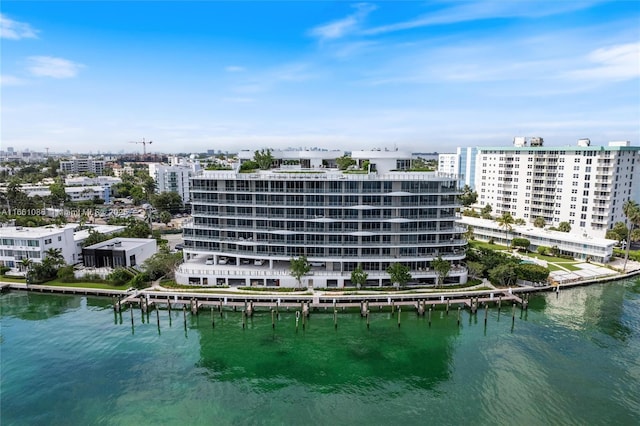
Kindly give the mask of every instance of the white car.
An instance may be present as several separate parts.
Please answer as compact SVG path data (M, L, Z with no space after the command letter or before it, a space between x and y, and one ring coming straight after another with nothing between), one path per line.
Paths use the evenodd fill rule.
M263 265L264 264L264 260L260 259L256 259L255 261L254 259L254 265L259 266Z
M227 264L228 261L227 258L219 258L218 263L218 264L223 265Z
M213 265L214 263L214 258L212 257L208 257L205 262L206 265Z

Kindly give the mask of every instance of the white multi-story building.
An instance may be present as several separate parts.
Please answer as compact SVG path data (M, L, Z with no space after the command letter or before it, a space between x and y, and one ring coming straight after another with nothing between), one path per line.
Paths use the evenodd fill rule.
M184 252L185 262L175 274L179 283L198 285L225 284L229 285L298 286L290 272L290 259L306 256L312 267L311 273L304 277L304 285L318 287L342 287L351 285L351 273L359 264L367 272L369 285L389 285L391 280L386 270L391 264L400 263L409 267L415 283L434 284L437 277L430 263L439 256L451 262L452 268L445 282L452 284L466 283L467 271L461 263L465 257L464 228L456 225L457 187L455 176L432 172L409 172L411 155L395 151L357 151L351 155L365 170L342 171L325 167L328 159L305 158L298 153L299 167L288 164L276 169L246 173L234 171L204 171L193 177L191 189L192 219L183 224L185 245Z
M121 183L123 180L117 177L107 176L88 177L86 176L78 176L76 177L69 177L65 178L65 186L110 186Z
M76 248L74 242L74 233L73 228L52 226L32 228L19 226L15 227L4 227L0 228L1 237L0 240L0 262L5 266L12 268L20 268L20 262L24 259L29 259L35 262L41 263L46 256L46 252L51 249L59 249L66 263L73 264L77 262L77 257Z
M460 170L460 157L458 153L442 153L438 155L438 171L450 174L459 174Z
M94 186L65 186L65 192L69 197L70 201L76 202L83 201L91 201L97 199L104 200L107 204L110 200L111 190L109 185L102 186L96 185ZM47 185L22 185L20 189L30 197L39 196L46 197L51 195L51 191Z
M20 269L20 262L24 259L29 259L40 264L44 259L48 250L53 249L59 249L62 256L67 264L76 264L82 260L82 244L89 236L89 229L104 234L112 234L123 230L125 226L97 225L85 225L83 229L79 229L79 224L67 224L62 227L52 225L43 227L32 227L10 226L0 227L0 264L11 268Z
M478 203L480 207L491 205L493 214L500 215L506 211L516 218L522 218L531 223L538 217L543 217L547 225L557 225L561 222L569 222L573 233L603 238L616 222L626 220L621 206L628 200L640 200L640 169L636 163L640 158L640 146L631 146L629 142L611 142L606 146L591 146L589 139L580 139L577 146L561 147L544 147L541 138L515 138L513 147L477 148L475 188L478 194Z
M153 163L149 165L149 174L154 180L156 184L156 192L175 192L179 194L185 204L190 202L189 183L189 178L195 174L200 168L199 163L191 163L187 164L173 163L177 165L168 165Z
M535 251L540 247L557 248L560 254L568 255L575 259L586 260L602 263L608 263L613 255L613 248L618 241L601 238L586 236L578 238L573 234L545 229L537 228L531 225L513 225L508 232L499 225L497 221L471 217L462 216L458 222L472 228L475 239L481 241L492 241L500 245L510 246L514 238L524 238L530 241L529 251Z
M97 175L101 175L104 173L105 163L107 163L103 160L99 160L90 158L73 158L70 160L60 161L60 170L65 173L82 173L86 172L93 173Z

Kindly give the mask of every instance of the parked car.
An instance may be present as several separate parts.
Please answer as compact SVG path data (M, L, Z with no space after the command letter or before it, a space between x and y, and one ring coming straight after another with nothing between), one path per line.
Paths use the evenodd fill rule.
M211 256L207 258L205 262L206 265L212 265L214 264L214 260L213 256Z
M260 259L256 259L255 261L254 259L254 265L259 266L263 265L264 264L264 260Z

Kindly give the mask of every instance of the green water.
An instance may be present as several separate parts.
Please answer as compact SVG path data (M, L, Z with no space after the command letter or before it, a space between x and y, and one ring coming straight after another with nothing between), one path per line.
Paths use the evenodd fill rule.
M455 310L448 316L437 310L429 327L427 318L406 311L401 314L401 327L389 312L373 312L369 330L357 312L339 313L336 331L332 313L314 313L303 331L301 322L296 333L294 313L282 312L273 331L270 312L257 312L243 331L241 313L225 312L222 319L216 312L214 328L208 311L184 322L182 311L161 312L159 328L154 311L147 318L135 309L133 329L129 310L116 317L107 299L12 292L1 296L1 425L80 425L91 424L142 425L347 424L388 425L412 421L424 424L623 424L636 425L640 418L640 281L628 280L532 297L529 312L517 312L513 328L510 310L490 309L485 329L483 309L474 317L463 311L459 327Z

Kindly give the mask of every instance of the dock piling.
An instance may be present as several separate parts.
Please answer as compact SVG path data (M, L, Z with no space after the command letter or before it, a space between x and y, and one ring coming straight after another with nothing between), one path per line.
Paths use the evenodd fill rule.
M460 311L461 309L458 305L458 308L457 313L458 311L457 318L457 324L459 327L460 323Z
M399 305L398 310L398 327L402 326L401 325L401 308Z

